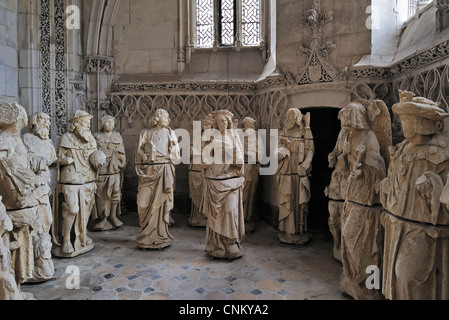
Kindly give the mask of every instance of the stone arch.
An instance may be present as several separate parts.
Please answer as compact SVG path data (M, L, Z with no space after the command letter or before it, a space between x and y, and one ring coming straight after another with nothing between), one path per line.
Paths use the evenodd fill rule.
M90 7L84 9L89 9L88 21L89 21L85 38L86 55L92 55L111 56L112 46L112 28L118 9L120 2L119 0L99 0L90 2Z

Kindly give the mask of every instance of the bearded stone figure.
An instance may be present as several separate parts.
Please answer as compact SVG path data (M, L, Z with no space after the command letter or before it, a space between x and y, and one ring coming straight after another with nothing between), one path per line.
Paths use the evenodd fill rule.
M180 160L180 149L178 144L178 140L173 130L169 127L170 121L168 112L160 108L149 122L149 128L142 131L140 136L136 154L136 171L139 178L139 183L137 199L140 229L140 232L137 238L137 247L141 249L162 249L170 246L173 242L173 238L169 231L170 219L170 213L174 206L175 170L175 163Z
M369 275L366 270L374 266L381 270L382 266L383 238L383 231L380 220L382 209L379 196L380 182L385 178L388 164L388 149L392 143L391 123L389 111L383 101L373 101L359 100L350 103L340 111L339 116L343 130L348 131L343 144L343 148L349 171L345 195L346 200L343 207L341 217L341 257L343 268L340 285L342 291L357 300L378 299L383 299L381 291L377 289L370 290L366 285L366 281Z
M39 282L51 280L55 272L53 262L51 259L51 242L50 231L53 220L53 215L50 200L51 191L48 184L51 179L49 166L57 161L56 152L53 142L49 137L51 121L49 116L44 113L37 113L30 117L28 123L28 133L23 136L24 145L26 146L29 158L40 158L40 161L30 161L30 168L37 176L39 181L39 185L35 191L38 202L38 218L34 224L32 233L34 250L34 267L33 278L28 282Z
M72 258L90 251L94 248L93 240L88 236L87 226L95 201L96 182L101 168L106 162L106 156L102 151L97 149L97 143L90 129L92 115L79 109L69 121L70 125L68 132L62 136L59 143L58 158L56 201L56 207L54 211L54 220L52 230L52 236L54 244L52 252L55 256L65 258ZM62 193L62 204L59 206L59 197Z
M279 239L282 243L298 245L302 245L306 244L311 240L311 236L308 232L307 218L309 214L308 205L311 197L310 188L310 177L312 169L312 162L315 151L313 137L310 127L310 114L303 115L299 109L294 108L287 111L285 128L282 131L279 138L279 147L277 151L279 160L278 179L279 227Z
M390 149L391 162L387 177L381 183L381 200L385 210L382 216L382 223L385 229L384 260L382 291L386 298L390 300L449 300L449 261L448 257L449 247L449 138L438 130L438 122L449 117L449 114L440 108L440 104L422 97L416 97L413 92L399 91L400 102L393 106L393 113L399 117L402 124L405 140Z
M40 184L38 178L33 171L29 169L29 165L38 166L47 162L37 157L29 158L20 131L27 126L28 118L25 109L21 106L14 102L1 102L0 107L0 193L8 217L12 223L12 229L9 233L9 239L5 239L7 234L3 232L4 241L8 241L9 247L5 245L11 254L11 266L19 291L20 285L33 278L34 264L32 236L32 228L37 218L38 203L35 191ZM8 252L2 256L8 259ZM9 220L5 218L6 225Z
M110 116L106 116L101 119L100 131L94 135L97 142L98 147L106 156L106 164L100 169L99 178L96 182L97 186L96 197L96 206L94 211L95 215L92 219L98 220L94 227L95 230L102 231L114 230L122 226L123 224L118 217L120 214L120 203L122 196L121 192L123 179L122 172L126 165L126 155L123 140L120 133L113 131L115 127L115 119Z
M213 157L215 161L205 161L203 168L207 180L204 192L202 209L207 216L206 241L206 252L212 257L232 260L243 256L244 252L242 243L245 236L244 214L243 210L244 162L243 149L240 138L233 128L233 114L225 109L212 113L217 130L214 130L213 140L209 141L204 152Z
M190 217L189 218L189 224L193 227L206 227L207 223L207 216L202 212L201 207L203 194L203 190L206 182L205 177L203 173L201 161L202 161L202 151L205 146L205 142L201 140L201 150L192 150L192 155L196 154L200 156L197 160L192 156L192 161L189 167L189 195L192 201ZM215 122L212 115L207 115L202 122L202 128L203 132L205 132L213 128L214 128ZM194 137L195 139L199 137Z

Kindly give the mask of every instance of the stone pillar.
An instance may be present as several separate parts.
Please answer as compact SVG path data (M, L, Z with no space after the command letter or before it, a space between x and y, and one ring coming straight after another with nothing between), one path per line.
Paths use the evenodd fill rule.
M18 98L18 70L17 47L17 11L18 13L17 1L0 0L0 95L8 96Z
M437 0L437 24L436 29L437 27L437 32L440 32L449 26L449 0Z

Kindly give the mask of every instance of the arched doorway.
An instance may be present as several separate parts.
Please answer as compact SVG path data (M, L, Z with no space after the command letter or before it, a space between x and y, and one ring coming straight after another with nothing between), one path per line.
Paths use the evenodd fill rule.
M328 225L329 212L328 211L328 199L324 193L325 188L329 185L333 169L329 169L328 156L335 147L341 127L340 121L338 119L338 112L341 110L337 108L321 107L314 107L310 108L301 109L302 114L311 113L311 127L314 138L315 150L315 154L312 165L311 190L311 200L309 204L309 212L310 212L308 225L310 229L316 229L330 233Z

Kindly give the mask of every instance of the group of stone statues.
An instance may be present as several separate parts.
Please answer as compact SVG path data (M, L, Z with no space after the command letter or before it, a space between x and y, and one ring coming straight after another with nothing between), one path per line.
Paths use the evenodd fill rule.
M95 226L95 230L109 230L123 225L117 217L119 211L118 203L121 199L122 170L127 163L122 138L118 133L112 131L115 127L114 117L104 117L102 121L102 131L94 136L91 132L91 122L92 116L84 111L77 111L70 121L69 131L60 138L58 151L49 137L51 125L51 118L46 113L37 113L28 118L25 109L14 101L2 100L0 104L0 230L1 234L0 251L1 264L0 275L0 300L15 300L32 299L32 295L21 292L20 285L24 283L43 282L53 279L55 271L51 255L63 258L71 258L87 252L93 249L93 241L88 237L87 226L95 205L98 222ZM53 197L53 206L50 202L51 190L49 186L51 179L50 166L56 164L56 187ZM27 127L29 132L22 136L21 131Z
M449 299L449 263L447 251L449 243L449 138L438 130L439 123L449 116L438 104L407 91L399 91L400 101L392 107L393 113L401 119L405 140L396 146L392 145L391 114L383 101L356 100L343 107L339 114L342 127L334 150L329 156L330 167L334 169L330 185L324 190L329 199L329 226L334 239L334 257L342 263L341 290L356 299ZM115 119L107 115L101 119L100 132L93 134L91 130L92 115L79 109L70 120L68 131L61 137L57 152L50 137L51 118L42 112L28 118L25 109L14 101L0 101L0 299L33 299L29 294L21 292L20 284L47 281L53 278L55 270L51 257L72 258L92 250L94 245L88 234L88 222L93 221L93 229L99 231L115 230L124 224L119 218L123 175L127 160L122 135L114 131ZM189 222L192 227L204 227L206 231L205 251L212 257L234 260L244 255L243 243L246 233L255 230L252 218L263 144L257 134L256 121L250 118L243 119L244 136L240 138L232 112L220 110L207 115L202 122L202 132L216 132L201 136L201 153L193 152L189 172L190 196L192 200ZM182 155L175 132L169 126L171 120L167 111L159 108L141 133L136 151L135 169L139 179L137 202L140 230L136 240L139 249L162 249L172 245L174 239L170 233L176 176L175 167ZM277 149L278 173L279 241L286 244L303 245L311 240L308 224L312 162L315 152L310 116L295 108L287 111L285 126L280 134ZM50 168L56 164L56 186L51 205ZM377 270L379 286L368 284L369 273ZM222 157L221 161L204 161L205 150L212 157ZM29 132L22 136L21 131L27 127Z
M343 270L340 281L341 290L355 299L424 300L449 299L449 262L447 255L449 240L449 179L449 138L439 130L439 123L449 117L449 113L440 108L439 104L406 91L399 91L399 102L392 107L393 112L401 121L405 140L396 146L392 146L391 117L385 102L360 100L353 101L339 112L342 127L335 149L329 156L330 167L334 168L330 186L325 190L329 200L329 226L334 238L334 257L342 262Z

